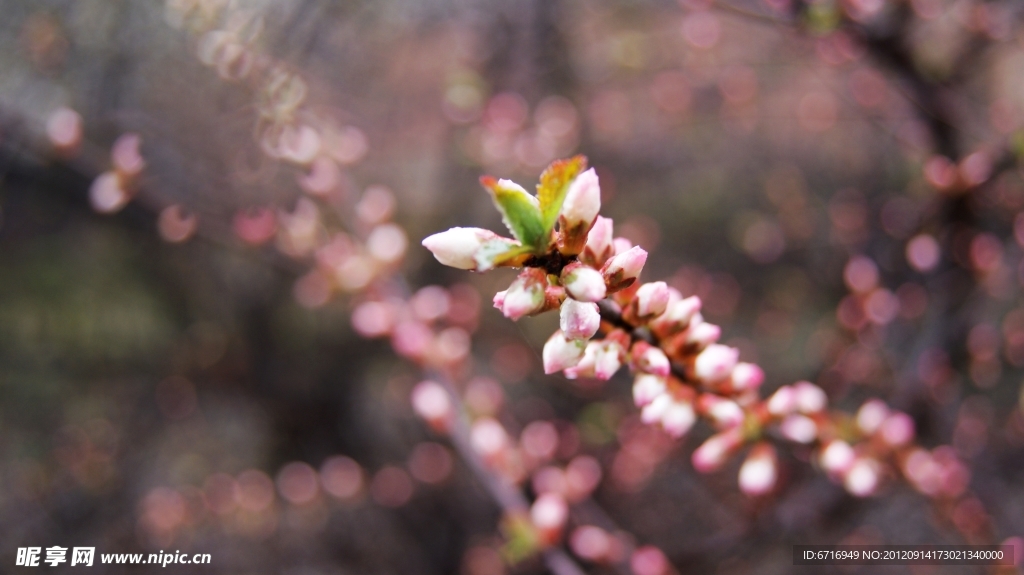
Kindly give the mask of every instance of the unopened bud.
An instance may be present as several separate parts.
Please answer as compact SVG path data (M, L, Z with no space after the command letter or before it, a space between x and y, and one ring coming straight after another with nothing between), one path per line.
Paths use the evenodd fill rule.
M845 474L851 467L855 459L855 453L851 446L845 441L837 439L829 442L821 452L819 456L819 462L824 470L830 475L839 476Z
M661 281L644 284L638 288L634 301L636 302L636 314L639 319L649 318L660 315L665 312L668 304L670 294L667 284Z
M582 359L577 366L565 370L566 377L573 379L581 376L607 380L621 367L621 359L624 351L619 343L606 340L600 341L592 341L588 343Z
M858 458L851 466L845 475L844 480L844 486L850 494L860 497L866 497L874 493L877 488L880 479L881 471L879 463L873 459L869 458Z
M766 403L766 409L772 415L778 417L782 417L790 414L797 410L796 398L796 394L791 386L786 385L779 388L769 397Z
M915 433L915 426L912 418L906 414L901 412L895 412L888 416L880 426L880 434L884 442L892 447L899 447L908 444L913 440Z
M502 238L491 231L478 228L456 227L443 232L434 234L421 241L422 245L432 252L437 260L442 264L460 269L473 270L478 267L475 255L484 243L491 240L506 240L510 246L515 243L506 238Z
M765 375L763 370L755 364L742 362L736 365L731 375L732 388L736 391L744 391L756 389L763 383Z
M710 437L694 451L691 458L694 467L698 472L707 473L718 470L742 444L743 438L742 433L738 427L717 433Z
M639 247L633 247L628 250L613 257L605 264L602 270L609 292L618 291L634 283L642 270L647 258L647 252Z
M612 244L613 232L613 221L609 218L598 216L595 221L588 234L584 249L580 258L584 262L595 267L602 267L610 257L614 255L614 249Z
M543 270L536 268L525 268L509 287L502 301L502 312L505 317L515 320L539 311L544 307L545 301L546 276Z
M739 351L734 348L718 344L713 344L706 347L696 358L694 365L694 376L706 383L714 383L726 379L731 373L737 362Z
M582 250L587 239L588 233L600 210L601 204L599 183L595 170L592 168L578 175L570 185L565 197L559 218L559 222L562 244L560 248L563 254L570 255L578 254Z
M665 378L647 373L641 373L636 376L633 384L632 391L635 404L638 407L643 407L649 404L656 398L661 395L666 393L666 385Z
M856 417L857 427L866 435L871 435L877 430L889 415L889 409L883 401L877 399L873 399L864 403L858 411Z
M585 340L568 340L561 331L556 331L545 344L542 352L545 374L552 374L577 365L584 354L586 344Z
M661 417L661 423L664 430L670 435L675 438L679 438L686 434L696 422L696 414L690 399L672 398L672 400Z
M674 400L667 392L655 396L641 411L640 419L644 423L650 425L660 422L667 411L672 405Z
M560 327L566 339L589 339L595 335L600 326L601 317L597 304L580 302L570 298L566 298L560 307Z
M496 420L490 417L483 417L474 422L470 430L470 442L474 450L490 461L500 457L508 445L508 436L503 426Z
M701 308L702 303L699 297L692 296L687 298L677 300L670 298L666 311L650 323L651 329L661 337L680 332L688 327L695 316Z
M766 494L774 488L778 476L776 452L774 448L765 442L754 447L742 465L739 472L739 487L747 496L758 496Z
M786 417L780 425L780 432L783 436L792 441L803 444L808 444L814 441L818 436L818 426L811 418L798 414L794 414Z
M713 394L702 394L698 400L698 404L702 412L712 419L716 426L721 429L736 427L743 423L745 416L742 408L735 402L731 400L723 398Z
M686 333L686 340L688 345L695 349L701 349L705 348L711 344L717 342L721 334L721 328L716 325L701 321L698 324L695 317Z
M639 341L632 346L631 352L633 363L633 369L641 372L658 375L664 377L668 375L672 369L668 358L662 350L643 341Z
M562 283L570 297L583 302L598 302L606 297L606 286L604 278L600 272L588 266L577 263L564 267L561 278Z
M827 396L821 388L809 382L801 381L793 385L797 410L806 414L812 414L821 412L827 405Z

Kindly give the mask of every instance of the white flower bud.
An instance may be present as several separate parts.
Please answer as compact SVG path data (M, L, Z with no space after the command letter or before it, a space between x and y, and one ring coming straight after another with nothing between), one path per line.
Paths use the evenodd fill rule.
M546 276L543 271L536 268L526 268L512 283L502 299L502 313L508 318L515 320L538 311L543 308L545 301Z
M718 344L713 344L706 347L696 358L694 365L694 373L695 377L707 383L712 383L720 381L728 377L737 363L739 353L737 349Z
M603 275L610 288L620 289L633 283L642 270L648 255L646 251L637 246L616 255L606 262L602 271Z
M583 265L571 265L564 269L562 275L562 283L569 295L574 299L584 302L596 302L602 300L606 295L606 287L604 278L601 273L590 267Z
M576 227L582 223L588 230L600 211L601 201L599 182L595 170L591 168L579 174L570 185L565 197L561 211L561 216L564 220L563 227Z
M432 252L437 260L442 264L460 269L471 270L476 269L477 265L475 256L480 247L487 241L495 239L505 239L490 231L478 228L456 227L443 232L434 234L421 241L422 245ZM511 246L512 240L507 240Z
M696 414L690 401L675 398L667 408L661 418L661 423L664 430L670 435L675 438L679 438L686 434L696 422Z
M763 443L754 447L742 465L739 472L739 487L747 496L757 496L766 494L774 488L777 478L777 460L774 448L767 444Z
M633 384L632 391L635 404L638 407L643 407L651 403L656 398L661 395L666 393L666 385L665 378L660 376L645 373L641 373L636 376Z
M598 216L595 221L588 234L581 258L584 262L594 266L602 266L614 253L612 242L613 240L613 221L609 218Z
M545 344L542 352L545 374L551 374L577 365L584 354L586 344L585 340L567 340L561 331L556 331Z
M601 319L597 304L580 302L570 298L566 298L560 307L560 328L567 339L589 339L595 335L599 328Z
M665 282L659 281L642 285L637 291L635 297L637 317L646 318L660 315L666 311L670 295L669 288Z

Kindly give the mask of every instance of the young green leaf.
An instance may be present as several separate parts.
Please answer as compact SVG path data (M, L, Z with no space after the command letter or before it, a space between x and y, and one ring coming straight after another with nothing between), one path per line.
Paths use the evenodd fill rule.
M537 199L520 186L509 180L497 180L488 176L480 178L481 184L490 192L495 203L503 217L503 221L511 232L522 244L539 253L547 249L550 238L550 227L545 227Z
M545 230L550 232L557 220L570 185L577 175L587 168L587 160L585 156L578 155L568 159L555 161L540 175L540 182L537 187L537 196Z
M496 239L484 243L475 253L474 258L477 265L477 271L486 271L508 263L519 256L533 252L533 247L512 243L508 240L502 239Z

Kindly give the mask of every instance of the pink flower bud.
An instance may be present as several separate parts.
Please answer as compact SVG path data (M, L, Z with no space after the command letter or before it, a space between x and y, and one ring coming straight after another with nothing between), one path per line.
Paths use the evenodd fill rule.
M633 364L631 368L637 371L653 374L664 377L669 375L671 368L669 360L662 350L643 341L638 341L633 346L631 350Z
M642 270L647 258L647 252L639 247L633 247L626 251L616 255L606 262L602 270L609 291L618 291L634 283Z
M543 270L536 268L525 268L506 292L502 302L502 312L505 317L515 320L539 311L544 307L545 301L546 275Z
M741 362L736 365L731 375L732 387L735 391L744 391L756 389L763 383L765 375L762 369L755 364Z
M624 351L620 344L606 339L602 341L592 341L588 343L582 359L577 366L565 370L566 378L573 379L581 376L592 377L603 380L610 379L621 366L621 362Z
M504 306L504 303L507 292L507 290L503 290L496 293L493 298L493 307L499 310L502 310Z
M766 409L773 416L780 417L788 415L797 410L796 398L796 394L791 386L780 386L769 398L766 403Z
M701 381L708 383L714 383L725 379L730 375L737 362L739 353L737 349L718 344L713 344L706 347L696 358L694 365L694 376Z
M672 405L674 401L672 397L667 393L662 393L654 397L649 404L642 408L640 418L642 422L649 425L660 422L667 411Z
M588 234L585 246L581 256L581 260L590 265L597 267L603 266L606 261L614 254L614 249L612 244L613 230L613 221L609 218L598 216L595 221Z
M562 283L570 296L574 299L584 302L596 302L602 300L606 295L606 287L604 279L600 272L588 266L579 264L571 265L565 267L561 276Z
M537 530L543 544L548 545L555 543L560 539L562 530L568 518L568 506L563 497L555 493L545 493L536 499L530 509L530 515L531 521Z
M821 388L809 382L801 381L793 385L797 410L806 414L812 414L820 412L827 406L827 396Z
M601 319L597 304L580 302L570 298L566 298L560 307L560 327L566 339L589 339L595 335L599 328Z
M411 395L411 403L416 414L425 420L433 427L440 430L446 427L453 411L451 401L445 389L437 382L426 380L416 385L413 389Z
M688 399L672 398L671 403L667 407L661 417L661 423L664 430L673 437L678 439L687 433L696 422L696 414L691 403Z
M696 323L697 317L694 317L689 328L688 328L686 337L688 345L692 346L696 349L702 349L717 341L721 334L721 329L719 326L701 321Z
M604 530L591 524L575 528L570 537L569 545L575 555L586 561L597 563L605 561L608 557L613 547L613 538Z
M819 456L819 462L826 473L836 476L840 476L846 473L852 465L855 459L855 452L847 442L838 439L829 442L821 452Z
M614 252L617 255L625 252L632 248L633 246L632 242L626 238L618 237L614 238L612 243Z
M742 408L734 401L712 394L702 394L698 401L699 408L711 419L719 429L735 427L743 423L745 416Z
M660 376L644 373L640 373L635 377L632 389L634 401L637 407L643 407L649 404L656 398L661 395L666 393L666 385L665 378Z
M444 265L461 269L472 270L478 267L475 255L482 245L489 240L506 240L510 246L515 242L499 236L491 231L478 228L455 227L443 232L432 235L421 241L422 245L432 252L437 260Z
M780 425L780 433L786 438L792 441L803 444L808 444L817 439L818 433L818 426L811 418L798 414L794 414L786 417Z
M742 445L743 437L740 428L734 428L718 433L710 437L694 451L691 458L694 468L701 473L708 473L719 469L736 450Z
M877 399L873 399L864 403L858 411L856 417L857 427L866 435L871 435L877 430L888 416L889 410L885 403Z
M665 312L668 304L670 294L666 282L659 281L642 285L637 291L635 299L636 305L636 315L640 318L647 318L660 315Z
M675 301L671 297L666 311L650 323L652 329L661 336L665 336L680 332L688 327L701 308L702 303L699 297L693 296Z
M859 458L852 465L844 478L844 486L850 494L860 497L865 497L874 493L880 481L881 467L879 463L873 459L869 458Z
M561 331L556 331L545 344L542 355L545 373L551 374L577 365L583 356L586 345L584 340L567 340Z
M584 233L588 230L600 211L601 203L601 195L598 178L595 170L591 168L579 174L570 185L563 203L560 216L563 222L562 229L571 228L581 225L585 226Z
M913 421L907 414L900 412L894 412L886 418L880 427L880 433L883 440L892 447L899 447L907 444L913 440L915 433L915 426Z
M762 443L754 447L742 465L739 472L739 487L747 496L758 496L766 494L774 488L777 478L777 459L775 450L770 444Z

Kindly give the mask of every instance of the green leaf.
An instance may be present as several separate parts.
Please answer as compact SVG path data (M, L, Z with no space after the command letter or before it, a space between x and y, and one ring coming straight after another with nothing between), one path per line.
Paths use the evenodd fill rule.
M494 239L486 242L476 251L474 258L477 264L477 271L487 271L503 264L521 255L533 252L533 247L526 246L503 239Z
M531 195L519 186L508 180L496 180L491 177L481 177L481 183L491 194L495 204L503 215L503 221L511 232L524 246L528 246L533 251L539 253L546 250L550 237L550 228L545 228L539 207L537 198Z
M537 187L537 195L545 229L549 233L557 220L570 185L577 175L586 169L587 161L585 156L578 155L569 159L553 161L540 176L540 182Z

